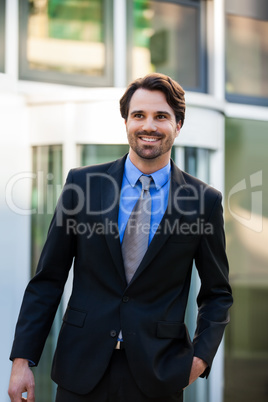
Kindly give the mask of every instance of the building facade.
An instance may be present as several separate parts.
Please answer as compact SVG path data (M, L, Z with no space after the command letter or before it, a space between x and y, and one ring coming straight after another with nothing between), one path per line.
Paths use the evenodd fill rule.
M185 392L185 402L265 402L268 395L268 326L267 322L268 296L267 248L268 232L267 185L268 107L268 6L266 0L79 0L0 0L0 122L1 198L0 203L1 229L1 283L0 301L3 326L1 333L0 356L1 400L8 401L7 391L11 364L8 359L14 332L14 328L25 286L35 270L55 204L69 169L76 166L105 162L119 157L128 151L125 127L119 112L119 100L127 84L133 79L154 71L165 73L178 80L185 90L187 107L185 124L173 147L172 156L178 166L221 190L224 194L227 243L227 251L230 263L230 278L234 293L234 305L231 310L231 322L216 357L208 381L200 379ZM55 344L71 285L70 277L38 369L35 369L37 402L52 402L56 389L48 377ZM193 275L187 318L190 335L194 332L196 313L195 299L199 286L199 277Z

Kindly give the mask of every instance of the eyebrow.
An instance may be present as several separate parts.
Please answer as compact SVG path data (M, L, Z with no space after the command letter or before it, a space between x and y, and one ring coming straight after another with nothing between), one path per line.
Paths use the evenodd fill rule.
M144 110L135 110L130 113L131 116L135 114L143 114L144 112ZM170 113L167 111L157 111L156 114L160 114L169 115L167 116L171 117L171 113Z
M167 111L157 111L157 114L162 114L167 115L171 117L171 113L170 113Z
M135 110L131 112L130 115L139 114L144 113L144 111L142 110Z

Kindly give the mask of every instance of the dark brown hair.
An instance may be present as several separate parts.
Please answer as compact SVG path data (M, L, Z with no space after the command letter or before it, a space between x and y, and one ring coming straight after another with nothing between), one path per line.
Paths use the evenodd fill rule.
M185 116L185 104L184 91L182 87L175 81L168 76L158 73L153 73L145 76L145 77L137 79L130 83L120 101L120 108L121 116L127 121L129 111L129 107L131 99L133 95L137 89L144 89L152 91L156 91L157 90L163 92L169 105L173 110L176 118L176 122L179 123L181 120L181 126L183 125Z

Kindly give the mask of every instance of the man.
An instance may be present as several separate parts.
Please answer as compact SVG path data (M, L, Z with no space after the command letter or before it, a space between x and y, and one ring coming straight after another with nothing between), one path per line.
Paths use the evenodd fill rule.
M170 159L172 145L183 124L185 111L184 91L177 82L161 74L151 74L130 84L120 102L122 116L125 120L127 134L130 147L128 155L114 162L71 170L54 215L35 276L27 287L17 325L11 357L13 361L9 393L12 402L21 401L21 392L28 391L28 402L34 402L34 380L29 364L37 365L63 291L69 270L74 259L74 277L72 293L64 316L53 363L52 378L58 385L56 402L157 402L182 401L184 388L201 376L207 376L228 320L228 310L232 303L231 289L228 280L228 265L226 256L220 193L214 189L178 169ZM190 339L184 321L193 261L196 265L201 281L201 286L197 301L199 309L195 337Z

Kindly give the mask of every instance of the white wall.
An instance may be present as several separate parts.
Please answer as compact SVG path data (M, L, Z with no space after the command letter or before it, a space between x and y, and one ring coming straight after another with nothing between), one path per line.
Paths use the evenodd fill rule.
M4 402L9 401L7 393L11 364L9 357L14 332L14 328L24 289L30 273L30 216L22 215L29 206L30 198L30 179L24 179L25 173L31 171L31 158L29 145L27 109L23 98L4 89L0 93L0 216L1 228L0 253L1 257L0 274L0 309L1 323L0 362L0 400Z

